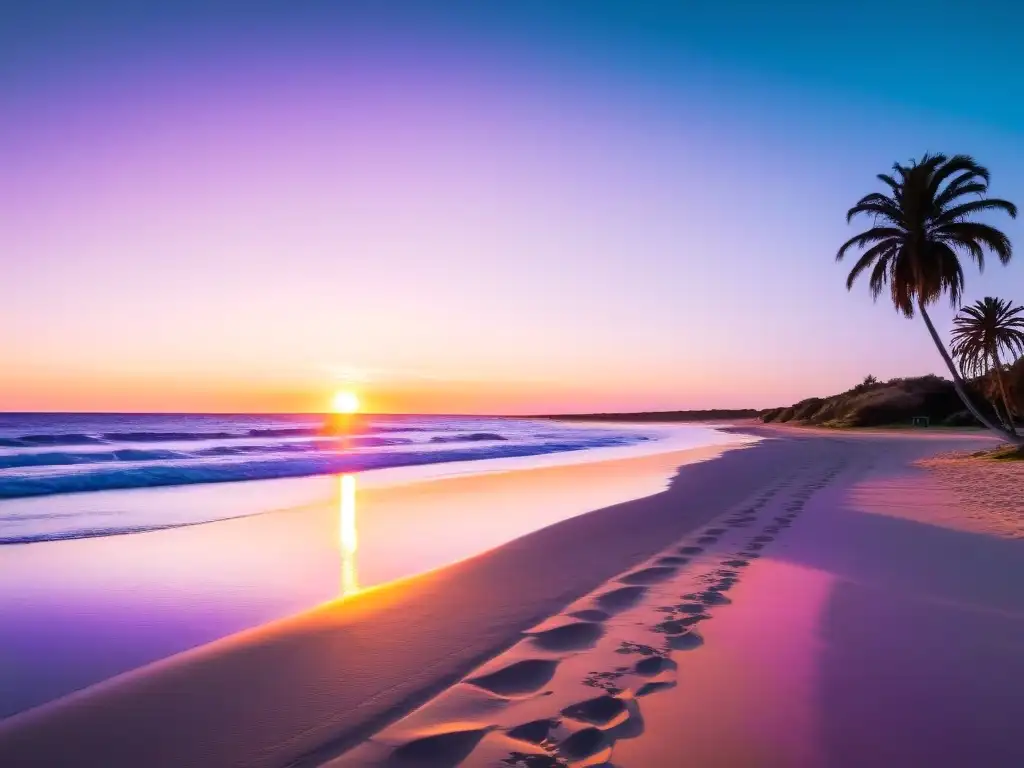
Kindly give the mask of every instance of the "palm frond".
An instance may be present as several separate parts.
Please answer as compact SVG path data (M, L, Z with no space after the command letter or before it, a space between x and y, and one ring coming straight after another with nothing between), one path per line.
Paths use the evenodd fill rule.
M897 202L881 195L877 195L878 199L868 200L866 198L859 202L847 212L847 222L850 223L858 214L870 214L888 221L894 224L901 224L903 219L903 212Z
M888 276L890 289L895 308L909 318L914 316L914 300L919 297L922 282L920 278L918 267L915 263L913 249L904 243L893 257Z
M854 247L861 248L878 241L901 237L905 234L902 230L891 227L875 227L851 238L841 246L836 255L836 260L841 261L849 249Z
M949 246L955 250L960 249L966 251L978 266L980 271L984 271L984 249L973 238L942 232L937 237L937 242L942 243Z
M899 242L893 239L888 239L877 244L863 253L851 270L848 276L846 284L848 290L852 289L854 283L861 273L865 270L877 259L880 261L887 261L895 252L898 247Z
M1012 245L1008 237L1001 231L987 224L976 222L957 221L953 223L945 224L937 228L939 237L946 239L954 239L958 241L972 241L979 246L986 248L994 252L1003 264L1007 264L1012 257ZM975 257L976 262L981 266L981 261Z
M891 175L885 174L878 174L877 178L891 188L897 197L900 193L902 188L901 184L894 179Z
M889 254L877 260L869 278L869 287L873 300L876 300L885 288L889 279L889 274L895 257L895 253ZM848 286L851 284L848 279Z
M1017 207L1012 203L1006 200L990 198L977 199L945 210L933 220L933 225L941 225L954 222L972 214L990 210L1002 210L1009 214L1011 218L1017 218Z
M954 174L962 173L981 178L987 186L990 179L989 171L968 155L955 155L947 159L943 158L941 162L933 164L930 182L930 196L936 199L943 183Z
M935 259L933 257L935 276L927 285L927 296L920 297L928 304L939 299L943 293L948 293L952 307L959 306L964 284L964 277L960 261L954 249L943 243L938 243L933 246Z
M942 211L954 200L960 197L972 194L983 195L987 192L988 186L984 182L971 181L960 184L955 181L948 186L935 198L934 203L936 211ZM965 174L963 178L978 178L970 174Z

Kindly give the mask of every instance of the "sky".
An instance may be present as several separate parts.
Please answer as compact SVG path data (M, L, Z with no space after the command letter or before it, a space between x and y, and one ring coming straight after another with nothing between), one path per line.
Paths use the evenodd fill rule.
M861 380L944 372L921 320L905 320L859 285L849 294L834 252L853 232L844 213L861 196L879 188L874 175L926 152L971 153L992 170L992 194L1024 204L1024 46L1018 45L1024 11L1006 3L901 2L825 3L535 2L59 2L39 0L0 14L0 410L230 412L323 411L338 388L354 388L368 410L384 412L527 413L769 407L844 390ZM1024 302L1024 253L1015 264L967 271L966 300L993 295ZM947 335L954 310L942 305L933 318ZM1024 244L1024 221L1006 222L1003 230Z

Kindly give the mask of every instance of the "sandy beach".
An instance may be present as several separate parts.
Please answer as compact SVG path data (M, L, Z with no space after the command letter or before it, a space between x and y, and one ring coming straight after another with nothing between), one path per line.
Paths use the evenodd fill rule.
M836 3L530 2L72 2L5 2L0 34L0 459L0 768L1024 768L1024 181L1024 4L884 2L855 8ZM985 56L958 56L965 34Z
M192 766L685 766L1020 765L1024 752L1014 730L1024 712L1019 682L1024 678L1024 546L1020 516L992 499L1010 499L1020 474L942 457L993 445L986 438L940 434L863 434L752 427L763 442L685 457L672 454L544 470L569 493L602 476L678 470L664 491L557 522L468 560L364 592L170 658L0 724L0 765ZM525 472L493 476L489 482L523 483ZM487 476L474 481L486 500Z

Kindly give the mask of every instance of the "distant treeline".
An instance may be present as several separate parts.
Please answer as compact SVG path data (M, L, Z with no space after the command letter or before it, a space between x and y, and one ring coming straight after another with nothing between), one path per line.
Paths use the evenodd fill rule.
M915 418L927 417L930 425L953 426L981 426L964 407L951 382L932 374L921 377L897 378L882 383L869 376L864 382L843 393L824 398L809 398L789 406L764 411L760 419L767 423L788 423L832 427L867 427L911 424ZM983 394L991 385L981 378L968 382L968 387L979 408L991 418L997 418ZM1008 396L1012 400L1024 391L1024 359L1016 369L1010 369L1007 379Z
M536 417L562 420L581 421L615 421L646 422L676 422L742 419L750 419L759 417L764 411L753 409L711 409L705 410L671 411L624 413L567 414L557 415L545 415Z

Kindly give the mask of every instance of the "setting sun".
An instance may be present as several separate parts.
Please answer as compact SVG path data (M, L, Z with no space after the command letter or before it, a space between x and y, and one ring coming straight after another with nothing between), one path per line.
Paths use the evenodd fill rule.
M355 414L359 409L360 405L358 396L353 392L349 390L341 390L336 392L332 400L332 408L333 412L341 414Z

